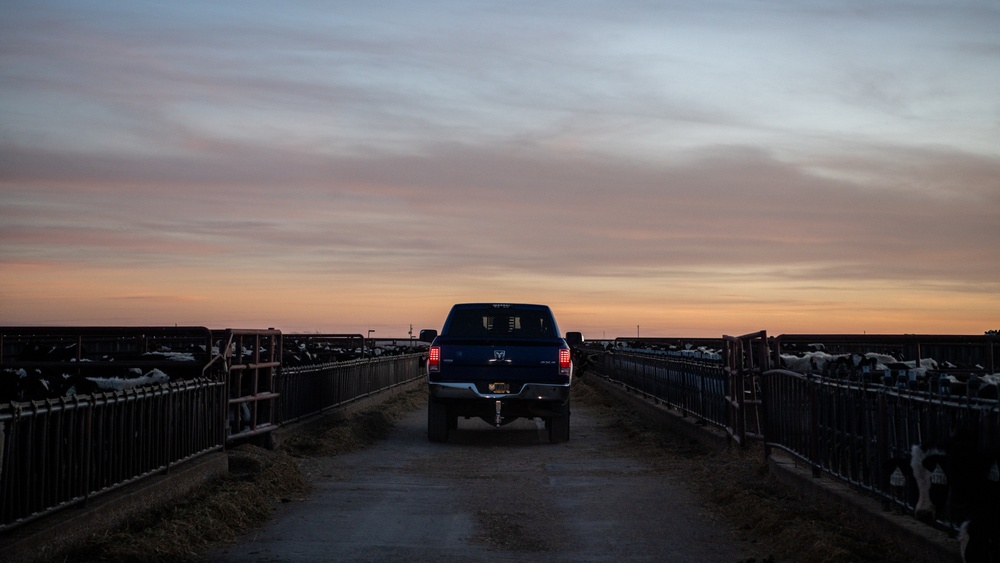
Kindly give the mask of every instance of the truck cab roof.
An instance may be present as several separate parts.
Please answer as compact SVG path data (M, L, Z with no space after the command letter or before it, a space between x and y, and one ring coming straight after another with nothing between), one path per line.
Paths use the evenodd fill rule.
M534 304L491 303L465 303L454 305L442 330L441 336L452 337L556 338L560 337L559 330L549 306Z

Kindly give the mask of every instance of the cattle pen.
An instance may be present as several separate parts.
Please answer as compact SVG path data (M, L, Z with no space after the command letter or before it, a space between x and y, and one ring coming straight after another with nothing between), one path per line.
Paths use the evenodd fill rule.
M359 335L284 335L276 329L212 330L202 327L102 327L68 328L9 327L0 329L0 355L6 394L0 404L0 534L150 477L170 472L181 463L224 450L242 440L268 445L274 429L423 377L426 346L411 340L386 341L385 346ZM815 474L829 475L883 502L886 510L914 513L922 498L915 476L895 471L917 444L943 443L958 426L973 432L976 451L995 460L1000 447L1000 404L995 393L997 336L785 335L769 338L762 332L715 339L654 338L587 341L574 348L574 363L581 373L591 372L641 394L702 425L722 430L735 445L762 443L767 454L780 449L809 466ZM959 511L934 512L930 525L953 531L961 524ZM16 377L17 389L7 387Z
M269 446L273 430L281 426L357 400L421 377L423 357L418 348L395 344L388 354L360 335L283 335L276 329L236 329L212 330L202 327L8 327L0 329L0 362L3 382L0 416L0 534L64 509L87 504L92 499L149 477L170 472L177 465L245 441ZM283 341L295 346L285 353ZM309 356L306 361L290 357Z
M1000 411L997 336L911 335L785 335L769 338L763 332L717 339L620 339L587 343L576 355L596 373L700 423L724 431L734 443L761 442L766 456L779 449L811 468L813 476L828 475L882 501L887 510L918 514L923 503L937 501L934 510L920 515L930 525L954 534L976 509L976 502L996 502L1000 478ZM921 487L920 474L914 475L914 456L937 452L942 458L949 448L957 447L978 473L970 474L952 464L951 481L941 467L928 467L931 489ZM963 493L962 505L955 504L956 492ZM956 445L955 436L962 436L962 443ZM938 466L949 467L946 458Z

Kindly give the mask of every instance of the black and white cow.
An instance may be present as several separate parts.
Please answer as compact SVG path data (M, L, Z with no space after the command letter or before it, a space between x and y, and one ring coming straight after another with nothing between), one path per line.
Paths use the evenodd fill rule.
M914 513L917 518L926 522L945 520L960 524L959 533L960 552L965 563L1000 563L1000 471L997 452L985 452L979 449L975 435L961 427L945 443L937 445L925 444L912 446L909 467L919 494Z

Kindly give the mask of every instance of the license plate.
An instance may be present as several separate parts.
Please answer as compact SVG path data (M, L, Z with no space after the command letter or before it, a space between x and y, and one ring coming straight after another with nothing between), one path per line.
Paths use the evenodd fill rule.
M491 393L503 394L510 393L509 384L505 383L489 383L489 389Z

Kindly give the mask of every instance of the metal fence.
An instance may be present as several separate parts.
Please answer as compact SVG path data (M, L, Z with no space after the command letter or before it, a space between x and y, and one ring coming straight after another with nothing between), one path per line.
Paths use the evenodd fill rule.
M146 476L166 471L173 465L223 447L224 439L217 422L224 416L221 399L223 382L204 380L56 400L35 401L30 403L0 405L0 425L3 433L0 484L0 530L23 523L58 509L77 504Z
M0 530L7 529L156 473L168 471L172 465L224 447L225 387L221 362L212 350L212 333L203 327L153 327L15 328L0 328L0 354L5 400L0 406ZM124 386L114 391L87 392L83 385L93 385L95 377ZM125 389L126 377L147 378L155 383ZM48 390L55 398L37 398L36 394Z
M1000 451L1000 401L966 397L952 397L863 382L845 382L814 375L805 375L784 370L773 370L765 373L763 384L766 415L765 435L767 448L779 448L812 466L814 475L829 474L878 496L902 509L914 510L917 499L916 483L893 479L894 468L900 463L909 464L911 446L928 443L944 444L957 427L969 429L976 438L980 452ZM939 523L952 527L962 524L943 515Z
M282 334L275 329L210 331L202 327L6 328L0 328L1 384L15 383L0 400L0 532L156 473L237 440L266 437L281 424L302 419L423 376L425 355L413 352L282 368ZM902 507L913 508L916 499L913 484L899 485L885 472L891 461L906 457L912 444L944 439L957 424L974 429L981 449L1000 448L1000 402L971 396L972 385L962 394L900 374L839 372L837 377L769 368L780 365L782 353L818 346L835 353L892 352L896 357L915 359L934 352L957 365L938 370L945 374L996 373L997 337L783 335L769 340L764 332L719 339L625 339L573 350L594 370L689 416L726 430L738 444L760 439L768 453L776 447L807 462L816 472L833 475ZM24 382L82 386L89 378L121 375L138 367L141 373L170 372L170 382L123 390L88 393L62 391L59 398L34 399Z
M742 444L749 439L762 439L762 418L760 390L760 374L767 369L768 361L766 331L736 337L726 336L720 339L690 339L668 338L618 339L612 343L600 344L588 354L586 363L604 376L689 416L722 429L736 442Z
M723 336L725 370L727 377L726 410L726 430L728 435L739 444L743 445L749 440L763 440L763 427L764 419L761 376L769 367L769 358L766 330L737 337Z
M591 357L594 370L631 389L677 410L686 416L690 416L722 428L729 426L726 398L730 394L725 366L721 359L708 359L691 356L671 355L666 351L657 353L634 351L638 348L613 348ZM716 341L721 350L721 341Z
M260 330L256 329L213 331L219 352L225 360L228 403L226 426L227 440L231 441L268 434L279 425L277 401L281 398L275 387L275 378L281 367L282 351L282 336L280 331L273 329Z
M422 354L407 354L281 369L282 335L278 330L210 330L203 327L97 327L46 328L0 327L0 383L6 386L0 408L0 533L154 474L168 472L172 466L210 452L217 451L238 440L268 439L282 423L297 420L421 377ZM96 378L122 381L126 375L153 374L168 373L171 380L122 390L84 393L66 385L82 386ZM57 398L32 398L35 387L60 393Z
M946 375L995 374L998 337L905 335L887 336L843 335L784 335L768 340L764 332L723 339L724 359L676 358L677 343L671 343L675 354L638 352L641 346L607 346L589 351L588 364L600 374L706 423L725 429L735 441L760 440L768 456L774 448L782 450L810 465L815 475L828 474L884 499L886 505L913 512L918 497L915 482L893 479L893 468L908 461L913 444L945 443L956 428L970 429L981 452L1000 452L1000 399L977 397L971 384L961 392L940 383ZM880 370L863 369L801 373L768 367L782 362L781 352L821 349L832 354L888 354L919 368L919 360L935 354L944 359L925 381L916 376L919 370L896 366ZM960 524L943 514L937 523L948 528Z
M425 355L418 353L297 367L282 369L275 384L282 398L280 405L280 417L283 422L296 421L377 393L424 376Z

